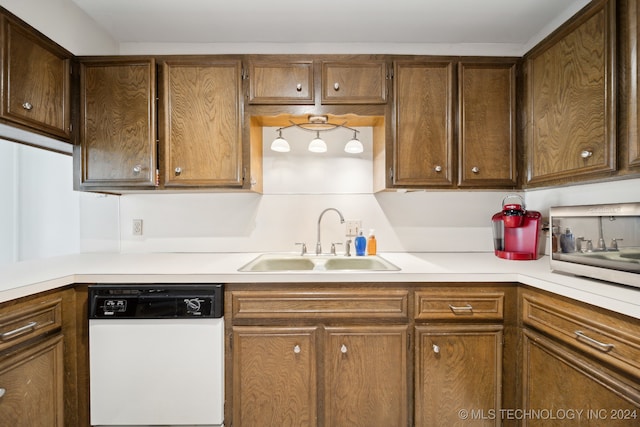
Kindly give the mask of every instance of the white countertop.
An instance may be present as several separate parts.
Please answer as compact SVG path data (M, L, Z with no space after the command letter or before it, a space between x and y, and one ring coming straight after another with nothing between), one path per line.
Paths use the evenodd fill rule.
M312 271L257 273L238 272L239 268L260 254L254 253L151 253L129 254L105 253L87 253L12 264L0 270L0 302L17 298L75 283L92 283L213 282L217 283L344 282L517 282L565 296L640 319L640 289L550 272L548 256L535 261L511 261L498 258L491 253L381 253L382 257L400 267L400 271L377 271L373 272L349 271L316 272Z

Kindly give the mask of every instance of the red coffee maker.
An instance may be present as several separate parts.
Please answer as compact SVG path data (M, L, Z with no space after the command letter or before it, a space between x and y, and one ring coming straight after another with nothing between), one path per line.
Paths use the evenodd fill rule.
M539 249L539 236L542 225L541 217L541 213L536 211L529 211L525 210L524 201L519 195L509 195L503 199L501 211L493 215L492 220L495 255L501 258L512 260L534 260L538 258ZM511 198L520 198L520 204L505 204L505 201Z

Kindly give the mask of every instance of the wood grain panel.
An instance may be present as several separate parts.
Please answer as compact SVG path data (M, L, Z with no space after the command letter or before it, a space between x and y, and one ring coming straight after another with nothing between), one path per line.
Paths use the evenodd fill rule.
M459 103L459 182L460 186L499 186L512 187L516 185L516 109L515 102L516 86L515 63L485 63L461 62L458 69Z
M3 357L0 363L0 386L5 390L5 394L1 397L0 412L0 425L4 426L21 427L49 426L60 427L64 426L63 377L63 343L61 335L14 353L8 357Z
M317 389L316 328L233 327L233 357L234 361L233 380L233 425L239 427L301 427L317 425Z
M502 325L451 325L449 326L416 326L415 400L415 427L427 427L436 425L457 426L463 427L469 424L471 420L460 416L460 410L481 411L488 416L484 419L473 419L473 425L492 426L501 426L501 420L499 416L494 419L489 418L490 411L500 411L502 399Z
M639 378L640 378L640 338L638 334L640 328L631 321L623 321L617 318L595 313L591 310L573 304L547 298L523 294L522 317L525 324L544 332L600 360ZM587 338L577 335L576 331L583 333Z
M324 425L329 426L375 427L406 426L408 417L407 394L407 326L379 326L370 327L326 328L327 340L325 347L326 382L324 401Z
M619 126L621 130L621 137L620 145L623 163L629 168L640 168L640 141L638 129L640 122L640 111L638 107L640 86L640 74L638 70L638 50L640 46L640 11L637 0L620 0L619 5L621 25L619 31L620 41L619 73L620 79L618 91L621 106Z
M523 418L522 427L536 426L561 427L570 425L619 427L637 425L640 408L640 391L613 374L593 364L576 353L568 351L542 336L525 329L523 345L523 399L522 410L526 413L533 410L548 410L555 418L539 416ZM565 410L582 411L581 416L571 420L560 418L555 410Z
M2 311L0 315L0 352L10 347L16 345L58 329L62 327L62 302L61 298L55 298L35 301L19 308L12 307Z
M121 59L88 62L81 63L81 123L80 136L82 148L82 184L86 186L155 186L156 135L155 114L155 61L151 59ZM136 166L141 167L138 173Z
M273 61L249 61L249 103L254 104L314 104L314 83L313 60L288 61L284 60L279 62Z
M162 117L165 177L164 181L166 186L242 186L242 160L241 69L241 61L186 61L170 61L163 63L163 91L164 113Z
M584 15L568 32L552 44L527 58L526 67L528 82L528 119L530 128L528 138L528 183L535 183L564 178L614 171L616 166L615 145L616 138L615 125L615 103L613 59L614 55L615 2L600 2L601 6L589 14ZM582 152L589 153L588 157L583 157Z
M3 59L4 73L4 115L18 122L68 140L70 136L70 68L71 54L56 45L36 36L7 18L3 18L4 26L4 55ZM31 108L25 108L25 103L31 104Z
M463 290L431 289L433 290L415 291L415 318L419 320L471 320L475 321L480 320L502 320L504 315L503 309L504 305L504 292L478 292L470 290Z
M231 295L232 301L232 310L234 321L242 319L299 319L303 318L318 319L337 319L356 318L389 319L403 320L408 318L408 290L370 290L360 293L352 291L337 291L317 291L312 293L299 291L233 291Z
M382 61L363 62L359 61L340 62L322 61L322 104L385 104L387 99L386 80L386 63Z
M401 186L445 186L452 185L453 112L452 108L453 92L453 62L405 62L399 61L395 63L394 83L395 105L394 122L395 130L394 153L394 169L393 184Z

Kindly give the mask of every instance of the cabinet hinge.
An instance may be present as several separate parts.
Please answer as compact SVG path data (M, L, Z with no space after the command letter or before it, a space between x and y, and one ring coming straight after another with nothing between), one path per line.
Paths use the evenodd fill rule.
M390 168L389 171L389 177L392 182L394 178L393 168Z
M233 348L233 336L231 333L229 336L229 350L232 350Z
M70 123L69 128L69 132L72 133L73 131L73 125L74 124Z
M243 80L247 80L249 78L249 74L246 68L242 68L241 73L241 77Z

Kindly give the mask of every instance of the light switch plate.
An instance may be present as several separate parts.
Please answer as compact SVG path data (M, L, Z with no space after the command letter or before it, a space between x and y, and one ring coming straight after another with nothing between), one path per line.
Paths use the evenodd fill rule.
M354 237L358 235L359 231L361 231L362 227L362 221L360 220L346 220L345 223L345 236L348 237Z

